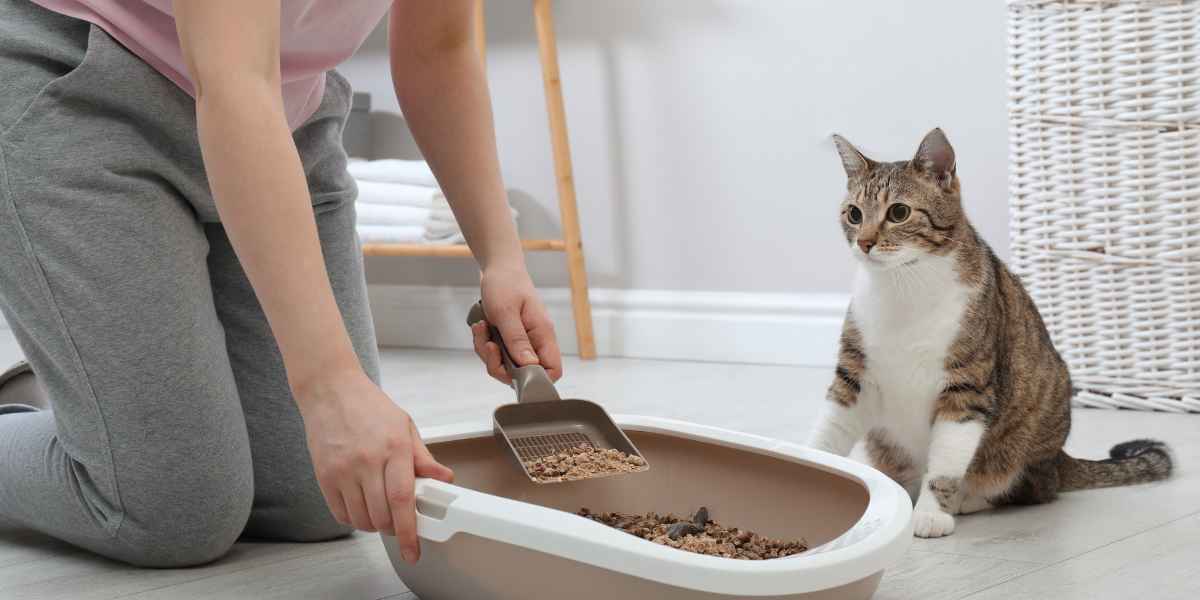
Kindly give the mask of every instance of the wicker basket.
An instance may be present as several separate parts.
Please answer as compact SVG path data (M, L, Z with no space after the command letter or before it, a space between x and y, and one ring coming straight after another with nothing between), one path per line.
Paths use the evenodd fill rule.
M1191 0L1009 1L1009 9L1012 265L1036 300L1057 346L1069 364L1078 390L1076 402L1085 406L1200 412L1200 3Z

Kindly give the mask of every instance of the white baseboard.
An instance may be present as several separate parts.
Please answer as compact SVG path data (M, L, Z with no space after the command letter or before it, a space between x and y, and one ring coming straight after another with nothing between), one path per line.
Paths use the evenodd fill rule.
M600 355L656 359L752 363L828 367L835 363L837 342L849 296L842 294L790 294L594 289L590 292L597 349ZM370 294L379 342L383 346L471 349L465 321L466 310L478 299L478 289L465 287L401 286L372 285ZM540 290L558 332L562 348L571 355L577 352L568 291L560 287ZM0 316L0 332L9 328Z
M594 289L590 291L597 349L601 356L813 366L825 367L834 365L842 321L850 297L844 294L792 294ZM389 286L376 285L369 288L380 345L453 349L471 349L465 316L469 306L478 299L478 289L463 287ZM577 352L568 291L561 288L540 290L558 332L562 349L571 354Z

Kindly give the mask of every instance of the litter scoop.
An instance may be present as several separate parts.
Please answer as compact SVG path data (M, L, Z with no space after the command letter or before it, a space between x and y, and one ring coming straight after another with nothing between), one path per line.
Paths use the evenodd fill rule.
M599 450L614 449L642 460L635 472L648 470L649 466L635 446L601 406L591 401L579 399L561 399L551 380L541 365L516 366L498 330L488 321L488 337L499 346L504 368L513 381L517 402L500 406L494 412L494 435L530 480L539 484L556 482L560 479L540 479L530 472L526 462L553 455L568 449L586 446ZM472 307L467 320L469 325L487 320L481 301ZM574 479L589 479L627 472L593 474Z

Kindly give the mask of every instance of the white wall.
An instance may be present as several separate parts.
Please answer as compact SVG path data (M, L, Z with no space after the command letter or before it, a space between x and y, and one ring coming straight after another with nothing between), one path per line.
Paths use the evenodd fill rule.
M841 132L875 158L908 159L926 130L941 125L957 148L968 210L985 237L1007 256L1005 10L1003 1L932 0L896 2L861 0L565 0L555 3L564 86L591 284L600 288L758 292L838 292L848 289L850 259L836 224L836 210L845 181L828 135ZM540 75L528 2L489 2L489 70L505 179L523 216L524 235L554 235L557 213ZM371 259L368 274L373 283L472 285L477 277L469 262L433 259ZM385 35L380 30L343 70L359 90L372 91L376 108L397 111L387 76ZM534 277L541 285L565 285L560 254L535 258ZM392 155L414 152L396 118L376 115Z

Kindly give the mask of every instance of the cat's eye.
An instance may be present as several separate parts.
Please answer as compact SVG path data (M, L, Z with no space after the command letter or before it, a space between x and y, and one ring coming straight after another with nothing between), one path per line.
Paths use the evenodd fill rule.
M897 203L890 206L887 214L888 220L894 223L901 223L908 219L911 213L911 209L907 204Z
M850 206L847 212L847 218L850 223L856 225L862 223L862 212L858 207L854 206Z

